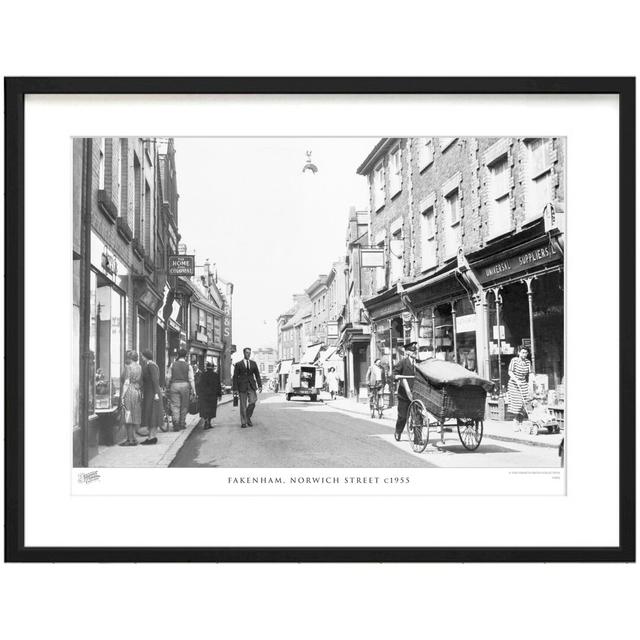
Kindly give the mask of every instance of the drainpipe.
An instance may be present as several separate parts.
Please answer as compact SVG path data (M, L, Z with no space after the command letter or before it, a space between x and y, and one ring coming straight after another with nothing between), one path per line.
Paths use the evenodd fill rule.
M81 466L86 468L89 464L89 413L90 337L90 276L91 254L91 217L92 173L92 138L85 138L83 142L82 161L83 173L82 177L81 204L80 289L80 307L81 311L79 344L80 352L80 359L79 420L81 431Z

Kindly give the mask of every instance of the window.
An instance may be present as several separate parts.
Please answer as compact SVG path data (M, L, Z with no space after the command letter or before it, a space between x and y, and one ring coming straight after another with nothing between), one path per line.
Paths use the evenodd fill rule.
M445 196L445 217L444 221L445 251L445 257L449 258L457 254L459 242L460 213L459 196L459 190L456 188Z
M402 162L401 149L398 147L390 156L389 160L390 172L389 179L390 193L390 197L393 197L402 190Z
M123 362L124 339L122 329L124 325L124 298L104 276L91 271L90 284L90 370L89 407L90 413L118 408L120 399L120 378Z
M510 171L508 157L507 155L503 155L489 166L489 218L488 222L489 234L492 238L512 230L510 199Z
M151 192L149 184L145 178L144 185L145 183L144 196L144 247L147 252L151 252L151 233L152 229L151 212Z
M268 367L268 373L270 373L270 374L274 372L274 366L273 364L269 364Z
M440 148L442 152L443 152L458 138L454 137L441 137L439 138Z
M418 138L418 166L420 171L424 170L428 166L433 162L433 142L431 138Z
M127 176L128 172L127 159L128 152L127 139L123 137L120 141L120 152L118 155L118 196L120 200L118 203L118 212L121 218L127 220L129 216L127 198Z
M421 237L421 258L422 270L425 270L437 264L436 253L435 224L434 207L430 205L422 214Z
M105 187L105 176L106 154L106 139L101 137L100 141L99 160L99 189L104 191Z
M222 342L222 324L221 317L215 316L213 320L214 324L214 331L212 339L217 342Z
M378 291L385 288L386 280L386 260L383 259L383 266L375 268L376 278L376 287ZM384 251L385 246L385 242L383 241L376 245Z
M402 279L403 273L403 269L404 263L403 259L404 249L404 242L402 238L402 230L398 229L391 237L390 250L390 282L394 283Z
M546 205L553 200L553 193L551 181L551 163L550 159L551 145L551 139L535 139L527 142L527 163L528 169L526 213L527 219L533 219L542 216Z
M385 202L384 169L382 163L374 170L373 179L373 198L375 211L379 210L384 206Z
M206 330L209 342L214 341L214 329L213 314L207 314L206 319Z
M143 222L142 218L141 195L141 170L140 163L134 153L134 222L135 226L134 233L136 239L141 240L142 238Z

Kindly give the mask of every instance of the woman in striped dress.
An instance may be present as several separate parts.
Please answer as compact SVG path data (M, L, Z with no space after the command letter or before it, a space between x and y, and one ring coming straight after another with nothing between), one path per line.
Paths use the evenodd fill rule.
M513 425L515 433L520 431L522 420L525 415L525 403L528 399L528 385L529 377L532 371L530 360L528 358L529 353L528 348L524 347L519 350L519 355L513 358L510 362L508 372L509 376L508 391L508 410L514 416Z

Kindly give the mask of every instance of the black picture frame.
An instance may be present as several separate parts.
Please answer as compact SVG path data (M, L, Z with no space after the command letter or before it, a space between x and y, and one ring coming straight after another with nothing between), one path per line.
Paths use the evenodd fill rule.
M330 77L23 77L5 78L5 503L5 561L12 562L635 562L635 448L635 229L636 117L635 78L631 77ZM439 94L616 94L619 99L619 125L620 258L618 263L620 295L620 380L624 380L619 389L620 424L619 467L619 545L610 547L254 547L186 547L25 547L24 424L24 275L25 244L24 225L25 96L31 94Z

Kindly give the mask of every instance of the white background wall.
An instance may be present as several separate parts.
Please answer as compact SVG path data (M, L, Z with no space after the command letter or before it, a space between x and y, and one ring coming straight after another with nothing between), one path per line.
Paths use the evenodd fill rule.
M163 638L211 636L221 638L277 637L282 638L464 637L502 639L627 637L637 625L637 596L640 577L637 566L579 565L385 565L328 566L290 565L89 566L61 565L0 566L0 598L8 637L124 638L137 636ZM13 2L4 8L0 53L3 75L631 75L638 73L636 23L630 16L629 3L613 0L589 12L550 0L520 6L511 2L434 4L403 2L326 2L320 5L291 2L220 4L156 1L152 7L113 0L106 11L104 4ZM154 55L136 55L130 37L137 31L144 39L154 32L159 38ZM412 593L423 593L419 612L411 612ZM495 55L497 34L506 34L503 55ZM372 41L383 45L376 56L370 50ZM389 46L394 35L403 39L402 46ZM122 18L130 20L130 28L123 28ZM154 543L154 531L149 531L149 545Z

